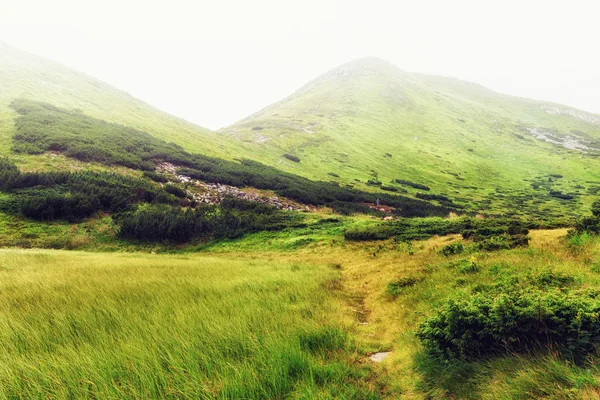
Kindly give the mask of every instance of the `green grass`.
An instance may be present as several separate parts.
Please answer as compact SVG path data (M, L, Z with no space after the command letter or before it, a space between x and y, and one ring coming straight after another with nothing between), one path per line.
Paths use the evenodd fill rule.
M572 136L599 148L600 125L583 119L548 112L547 107L573 112L567 107L501 95L476 85L452 79L404 72L379 60L359 60L337 68L311 82L291 96L225 129L220 133L214 133L163 113L104 83L56 64L5 46L0 46L0 73L3 77L0 87L0 154L9 154L17 113L8 107L16 97L44 101L57 106L81 110L87 115L147 132L154 137L178 144L189 152L230 159L248 158L315 180L334 181L381 193L381 189L366 184L376 171L383 186L403 188L393 180L400 179L430 186L432 193L441 194L482 213L511 213L542 217L574 216L588 207L592 200L589 196L600 184L595 173L600 159L593 154L582 153L535 139L526 129L533 128L562 137ZM29 169L78 167L76 163L60 157L20 156L19 164ZM549 195L552 190L574 195L574 200L561 200ZM415 196L420 190L405 186L409 196ZM300 162L288 161L283 154L300 157ZM559 174L564 177L549 180L551 174Z
M497 94L477 85L451 79L404 72L380 60L366 59L343 65L309 83L291 96L227 128L223 132L242 141L245 148L258 160L314 179L331 180L331 170L341 177L333 180L371 190L379 190L366 184L375 170L383 185L402 187L392 183L396 178L431 186L431 193L442 194L482 212L509 212L527 215L552 216L573 215L590 205L589 190L598 185L597 174L599 159L595 156L537 140L525 129L532 128L548 132L555 129L558 135L584 138L599 148L600 126L563 115L552 115L541 109L549 104ZM575 199L570 201L561 200L548 196L551 189L574 194ZM289 162L283 156L286 152L302 158L300 163ZM549 174L560 174L565 177L548 182ZM421 190L405 187L412 196ZM535 182L544 183L536 190L530 185Z
M0 74L3 78L0 83L0 155L9 153L10 147L10 139L14 131L14 119L19 115L8 107L16 97L48 102L57 106L73 109L80 109L91 116L144 131L155 137L168 141L177 143L189 151L200 152L222 157L233 157L237 148L236 143L206 129L172 116L136 99L124 92L82 73L76 72L58 64L4 45L0 43Z
M338 317L340 311L334 290L340 278L339 273L325 266L221 257L124 254L102 254L33 250L1 250L0 258L0 398L242 398L253 399L276 398L378 398L369 388L369 369L354 365L355 350Z

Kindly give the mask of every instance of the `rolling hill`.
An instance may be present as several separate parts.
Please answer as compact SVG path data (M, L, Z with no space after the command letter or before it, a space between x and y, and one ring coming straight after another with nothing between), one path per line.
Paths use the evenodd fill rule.
M503 95L475 84L455 79L406 72L387 62L376 58L366 58L347 63L313 80L290 96L221 131L243 142L247 153L262 162L311 178L349 183L366 188L368 179L414 194L421 192L420 185L431 187L431 193L441 194L482 212L492 210L526 214L559 216L572 213L590 204L586 194L595 194L599 189L600 116L560 105Z
M47 102L57 106L81 110L91 116L144 131L156 137L169 142L174 142L188 150L200 151L224 157L232 153L236 148L236 143L218 134L163 112L139 100L120 90L89 76L43 58L18 50L0 42L0 154L7 154L11 147L11 138L14 132L14 121L18 114L8 106L17 98Z
M443 204L453 202L473 211L485 213L503 213L553 218L578 215L591 204L591 196L599 192L600 116L555 104L518 98L497 93L479 85L454 79L406 72L378 58L359 59L335 68L310 82L290 96L218 132L213 132L167 114L105 83L37 56L0 44L0 154L10 153L18 113L9 105L16 99L40 101L68 109L77 109L92 117L143 131L158 139L174 143L191 153L227 159L246 158L316 181L332 181L361 190L379 193L394 192ZM65 161L20 154L16 160L20 165L31 168L44 168Z

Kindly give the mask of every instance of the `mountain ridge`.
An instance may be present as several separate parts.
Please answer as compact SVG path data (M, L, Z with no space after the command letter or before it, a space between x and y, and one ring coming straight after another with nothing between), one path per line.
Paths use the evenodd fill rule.
M475 201L475 206L483 212L493 202L496 208L508 208L513 200L528 203L529 212L536 209L535 202L545 197L527 187L531 182L543 179L544 174L564 175L570 177L548 192L573 191L573 197L578 197L576 181L583 176L595 181L595 175L591 169L600 150L600 125L596 124L596 115L567 106L502 94L478 84L454 78L407 72L379 58L362 58L339 66L310 81L291 95L220 131L242 142L247 152L251 152L260 161L312 178L326 180L337 175L336 181L369 189L368 181L375 176L388 186L397 180L412 180L434 187L437 191ZM569 208L551 197L545 206L557 213ZM292 162L282 157L289 153L302 161ZM502 192L512 192L508 200L502 200ZM577 161L584 156L587 162Z

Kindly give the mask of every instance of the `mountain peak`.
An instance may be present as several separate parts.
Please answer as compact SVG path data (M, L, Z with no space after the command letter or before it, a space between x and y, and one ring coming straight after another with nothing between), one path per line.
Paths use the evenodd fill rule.
M401 74L403 71L395 65L383 59L376 57L363 57L343 64L323 75L326 77L334 77L341 78L353 76L371 76L394 75Z

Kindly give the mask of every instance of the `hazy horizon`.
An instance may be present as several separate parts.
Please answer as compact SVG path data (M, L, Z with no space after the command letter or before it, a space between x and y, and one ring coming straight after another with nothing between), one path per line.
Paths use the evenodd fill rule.
M15 48L42 56L100 79L160 109L210 129L225 127L289 95L312 79L343 63L367 56L382 58L407 71L454 77L479 84L501 93L559 103L600 114L600 55L592 51L595 45L594 18L597 7L592 1L575 1L567 8L535 0L524 4L514 1L481 4L473 1L461 1L449 4L432 0L420 3L375 1L367 9L358 2L310 1L292 5L270 0L263 0L249 4L237 0L218 3L179 1L163 6L136 1L123 4L112 0L91 8L70 0L61 0L50 5L40 1L29 1L8 5L0 19L0 40Z

